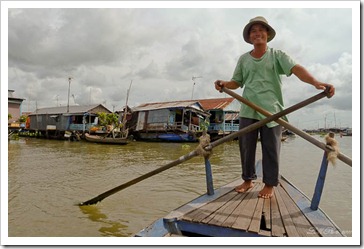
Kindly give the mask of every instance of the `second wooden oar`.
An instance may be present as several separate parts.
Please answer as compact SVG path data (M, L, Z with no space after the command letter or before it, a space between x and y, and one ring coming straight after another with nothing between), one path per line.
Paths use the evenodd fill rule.
M270 116L238 131L216 141L210 144L206 149L210 150L215 147L223 143L231 140L239 136L244 135L249 132L254 130L272 121L274 121L294 111L299 109L320 99L326 96L325 91L286 109L280 112ZM88 205L92 205L97 203L101 201L107 197L120 191L139 182L157 174L170 168L186 161L198 155L198 152L195 150L183 156L178 159L145 174L127 182L118 186L99 195L87 201L77 204L80 206Z
M291 131L320 148L326 151L328 151L328 146L313 137L305 132L300 130L284 120L280 118L274 121ZM222 91L233 97L239 101L247 105L265 116L268 117L274 115L262 108L247 100L238 94L226 88L222 88ZM345 163L350 166L352 166L352 159L343 154L339 152L337 156L338 160L339 159ZM328 89L324 92L328 92L329 89Z

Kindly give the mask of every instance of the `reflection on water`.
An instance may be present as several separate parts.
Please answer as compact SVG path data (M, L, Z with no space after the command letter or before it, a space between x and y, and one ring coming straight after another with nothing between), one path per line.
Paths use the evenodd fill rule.
M9 236L77 237L130 236L176 208L206 192L204 158L197 157L127 188L105 199L96 205L80 207L75 204L88 200L123 183L147 173L176 159L194 149L197 144L151 143L133 142L125 146L111 146L80 142L57 141L37 139L21 139L17 141L10 141L8 147L8 192L8 218ZM323 152L298 137L287 140L282 146L281 163L281 173L299 187L311 198L316 180ZM351 168L339 162L336 166L329 168L321 206L343 230L351 231L351 191L352 183ZM214 149L211 159L215 189L240 177L241 169L237 141L221 145ZM343 153L351 158L351 137L338 138ZM345 184L338 186L337 179L342 179ZM257 159L261 158L261 153L258 145Z
M101 223L102 227L99 228L100 235L103 236L130 236L130 234L131 233L127 234L120 233L120 231L124 230L127 226L120 223L121 222L116 222L112 220L109 220L107 216L101 212L97 205L90 205L88 206L81 206L79 207L84 214L92 221Z

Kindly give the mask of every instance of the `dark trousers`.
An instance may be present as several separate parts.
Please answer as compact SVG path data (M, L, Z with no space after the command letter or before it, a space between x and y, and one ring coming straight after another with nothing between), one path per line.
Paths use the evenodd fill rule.
M279 159L281 144L281 135L282 129L280 125L274 127L270 128L263 126L255 130L244 135L239 137L239 144L242 168L242 176L243 180L254 180L257 178L255 168L256 147L257 145L258 133L260 133L262 152L263 180L265 184L273 186L278 186L279 166ZM240 130L241 129L255 123L259 121L257 120L245 118L240 118L239 123Z

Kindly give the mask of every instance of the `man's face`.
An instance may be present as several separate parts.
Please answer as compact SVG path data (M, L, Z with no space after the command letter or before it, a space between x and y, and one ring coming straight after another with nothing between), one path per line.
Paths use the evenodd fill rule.
M263 25L259 24L254 24L250 29L249 36L250 40L254 45L256 44L260 44L267 43L268 36L268 32L267 28Z

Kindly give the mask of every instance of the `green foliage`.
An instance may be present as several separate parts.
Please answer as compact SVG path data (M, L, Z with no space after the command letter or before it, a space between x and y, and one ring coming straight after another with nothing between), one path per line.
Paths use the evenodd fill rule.
M22 115L21 117L20 115L19 122L22 123L26 122L28 116L26 115Z
M210 124L209 119L209 118L204 119L206 120L201 120L200 123L200 130L205 131L207 131Z
M101 126L112 125L117 125L118 123L118 115L115 113L108 113L100 112L98 113L97 114L99 119L99 123Z
M107 124L106 113L102 112L98 112L100 113L97 113L99 121L98 121L101 126L106 126Z
M12 115L10 114L8 114L8 120L12 119Z
M114 113L110 113L106 115L107 122L110 126L112 124L117 125L118 123L118 115Z

